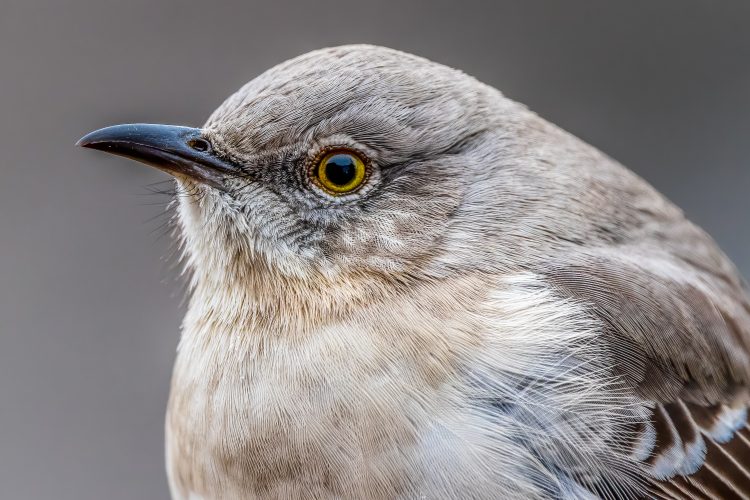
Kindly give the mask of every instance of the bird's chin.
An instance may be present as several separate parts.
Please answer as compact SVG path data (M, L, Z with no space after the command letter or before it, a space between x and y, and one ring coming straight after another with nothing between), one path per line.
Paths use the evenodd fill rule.
M173 175L176 187L175 194L179 204L194 205L201 208L200 213L200 217L207 217L214 213L220 209L231 213L230 206L235 201L230 188L227 188L219 190L212 186L204 183L189 176L177 174Z
M177 191L178 195L198 195L196 194L204 195L208 194L213 190L204 184L188 176L176 174L173 174L174 180L177 187Z

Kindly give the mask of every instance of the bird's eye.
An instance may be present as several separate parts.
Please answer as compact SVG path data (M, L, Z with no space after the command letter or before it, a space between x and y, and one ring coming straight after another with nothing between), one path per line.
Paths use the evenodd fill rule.
M362 185L366 177L367 169L365 160L359 155L352 151L344 149L338 149L329 152L322 156L317 163L313 172L314 180L324 189L330 193L336 195L341 195L353 192Z

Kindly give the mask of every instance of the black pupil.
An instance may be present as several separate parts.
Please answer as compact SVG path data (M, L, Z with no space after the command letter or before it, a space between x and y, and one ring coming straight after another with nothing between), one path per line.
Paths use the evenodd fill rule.
M356 167L355 160L351 155L345 154L335 154L326 161L325 168L326 178L332 183L338 186L344 186L351 182L356 177Z

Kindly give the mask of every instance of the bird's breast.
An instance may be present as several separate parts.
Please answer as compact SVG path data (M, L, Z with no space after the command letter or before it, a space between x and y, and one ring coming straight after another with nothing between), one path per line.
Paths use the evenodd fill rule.
M176 362L167 417L167 455L170 486L175 498L227 499L268 498L440 498L451 492L466 498L491 498L500 490L509 498L540 498L568 484L559 478L558 456L576 465L569 442L586 442L587 436L570 436L569 414L582 422L576 429L598 429L607 436L621 412L602 418L601 405L614 400L599 369L583 374L575 367L599 365L579 360L597 351L583 342L593 334L579 308L556 298L535 277L525 275L496 280L503 286L488 297L471 282L451 283L450 294L443 287L417 291L414 299L371 305L358 316L293 335L283 330L279 321L275 327L254 325L241 330L214 326L207 314L188 314ZM539 460L539 450L551 450L548 461Z
M409 450L417 449L420 438L420 422L426 420L425 409L416 404L414 396L429 396L407 367L393 365L368 340L367 333L343 326L310 334L306 339L262 341L262 337L241 337L215 333L208 335L186 331L175 367L167 419L167 455L171 486L176 498L219 498L362 497L362 492L379 492L383 498L395 498L412 485L415 459Z

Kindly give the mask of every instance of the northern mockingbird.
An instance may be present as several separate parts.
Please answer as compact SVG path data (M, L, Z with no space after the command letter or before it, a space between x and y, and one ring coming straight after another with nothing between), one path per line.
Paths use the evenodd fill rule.
M168 477L174 499L320 498L678 498L737 498L750 496L750 433L746 424L750 375L750 302L737 270L711 239L647 183L616 162L491 88L456 70L395 50L359 45L318 50L279 65L244 86L217 109L202 128L139 124L108 127L85 136L78 144L138 160L173 174L178 187L178 218L193 290L175 365L166 423Z

